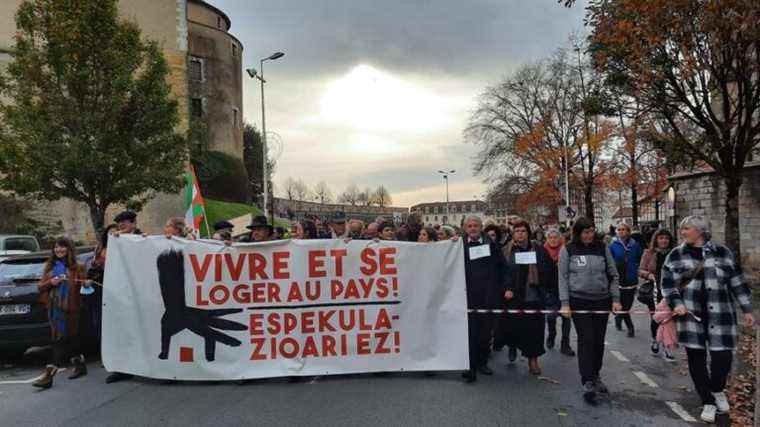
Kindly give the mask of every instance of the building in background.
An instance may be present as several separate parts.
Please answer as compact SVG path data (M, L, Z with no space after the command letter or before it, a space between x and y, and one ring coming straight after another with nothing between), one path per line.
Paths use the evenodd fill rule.
M506 224L507 220L507 215L506 210L502 208L491 210L486 202L479 200L472 200L468 201L452 201L448 203L448 214L447 211L447 202L442 202L424 203L415 205L410 208L410 213L417 213L425 225L442 225L447 224L452 225L461 226L464 220L467 216L474 215L480 218L485 222L492 222L500 224Z
M169 83L178 102L181 114L178 130L185 133L193 119L203 119L209 130L209 150L220 151L242 160L242 44L230 33L231 19L220 10L203 0L123 0L118 3L121 16L136 23L140 27L143 37L159 42L170 69ZM84 205L64 199L54 202L36 202L37 207L32 215L43 224L60 223L64 233L79 241L90 242L95 240L88 211ZM138 224L146 233L160 233L167 217L183 215L183 196L178 194L161 194L146 205L139 215ZM15 14L22 0L1 0L0 5L0 69L10 61L15 31ZM121 207L113 206L105 219L110 220Z
M710 167L705 167L700 170L675 174L669 178L674 198L674 205L666 222L668 228L674 229L683 218L690 215L700 215L706 217L711 223L713 240L724 243L725 203L726 189L722 179ZM760 210L760 161L750 161L745 166L743 176L744 180L739 195L739 224L742 261L745 270L756 280L760 280Z
M277 216L288 219L292 221L299 220L310 217L316 217L328 219L336 212L345 212L347 219L359 219L366 223L374 221L378 217L383 217L388 220L396 223L400 223L407 220L409 213L409 209L404 207L370 206L324 203L286 199L275 197L272 202Z

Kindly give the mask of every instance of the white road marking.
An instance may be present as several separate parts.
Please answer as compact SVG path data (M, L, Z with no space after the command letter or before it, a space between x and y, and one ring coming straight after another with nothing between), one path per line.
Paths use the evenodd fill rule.
M36 381L41 378L44 374L41 374L36 377L26 380L0 381L0 385L4 385L25 384L30 384ZM58 374L66 370L68 368L62 368L57 371L57 375Z
M633 371L633 374L640 379L641 382L653 388L658 388L659 386L650 378L643 372L639 371Z
M615 350L611 350L610 353L621 362L625 362L627 363L631 361L623 355L623 354L618 351Z
M669 401L664 402L682 419L687 422L697 422L697 420L686 411L681 405L676 402Z
M320 376L314 376L309 383L310 384L314 384L322 377Z

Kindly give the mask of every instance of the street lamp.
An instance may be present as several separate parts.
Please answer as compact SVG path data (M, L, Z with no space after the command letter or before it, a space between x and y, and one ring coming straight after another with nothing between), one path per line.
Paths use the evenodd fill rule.
M263 197L263 209L264 215L268 217L268 184L267 139L265 117L265 104L264 83L266 82L264 78L264 62L268 60L276 60L286 55L282 52L276 52L269 56L260 60L260 65L259 72L252 68L246 70L247 74L252 78L256 78L260 81L261 89L262 130L261 134L262 140L262 165ZM274 216L272 213L272 223L274 223Z
M446 194L446 210L447 220L449 219L450 215L449 197L448 180L449 175L454 174L455 170L452 169L447 171L443 170L438 170L438 173L442 175L445 182Z

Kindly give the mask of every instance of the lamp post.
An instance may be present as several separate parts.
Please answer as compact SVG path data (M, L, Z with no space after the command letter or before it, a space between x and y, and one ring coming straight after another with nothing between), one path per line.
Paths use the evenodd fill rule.
M268 60L276 60L286 55L282 52L276 52L271 55L260 60L260 65L259 72L252 68L245 70L251 78L255 78L260 81L261 95L262 133L261 131L262 143L262 171L263 193L263 211L265 216L269 217L268 210L268 165L266 124L265 115L265 102L264 83L266 82L264 78L264 62ZM271 220L274 225L274 214L271 215Z
M451 169L453 170L438 170L438 173L442 175L445 182L446 196L446 218L448 222L448 220L450 216L449 195L448 183L448 179L449 175L454 174L455 170Z

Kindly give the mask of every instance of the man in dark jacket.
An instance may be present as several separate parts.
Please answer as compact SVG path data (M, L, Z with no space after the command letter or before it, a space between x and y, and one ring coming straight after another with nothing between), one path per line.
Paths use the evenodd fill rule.
M495 309L504 307L505 300L513 297L512 285L510 279L509 269L498 245L482 233L482 220L476 216L470 216L465 219L464 226L464 246L466 288L468 309ZM468 317L470 369L462 375L469 384L477 380L477 370L486 375L494 374L487 365L487 361L494 322L494 316L489 313L479 313L471 312Z

